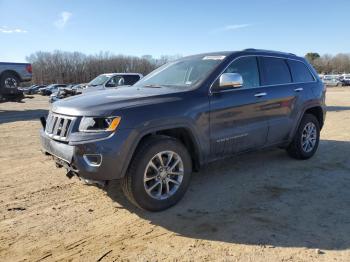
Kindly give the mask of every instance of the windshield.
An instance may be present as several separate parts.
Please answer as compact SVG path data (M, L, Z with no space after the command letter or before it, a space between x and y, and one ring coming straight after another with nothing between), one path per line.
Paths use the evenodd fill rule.
M162 66L151 73L136 83L136 86L151 87L158 87L165 86L174 87L189 88L194 86L201 81L204 80L225 57L223 56L206 56L202 57L196 56L197 57L186 58L175 61Z
M99 75L90 82L89 82L88 86L94 86L103 85L109 78L108 76L104 75Z

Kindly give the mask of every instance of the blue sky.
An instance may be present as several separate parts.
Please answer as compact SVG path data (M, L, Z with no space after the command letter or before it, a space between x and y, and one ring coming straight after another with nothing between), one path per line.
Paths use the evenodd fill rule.
M341 52L350 53L350 1L346 0L327 1L323 0L260 0L226 1L174 0L170 1L162 0L122 0L118 1L96 0L0 0L0 61L25 61L25 57L36 51L51 51L55 50L78 51L88 54L93 54L103 51L109 51L115 54L136 55L151 55L155 57L162 55L186 55L210 51L237 50L251 47L286 51L302 55L310 51L333 54Z

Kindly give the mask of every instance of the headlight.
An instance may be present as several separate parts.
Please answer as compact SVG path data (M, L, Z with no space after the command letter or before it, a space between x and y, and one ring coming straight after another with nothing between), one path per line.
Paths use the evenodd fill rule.
M83 117L79 125L79 131L82 132L96 132L111 131L115 131L119 124L121 119L120 117Z

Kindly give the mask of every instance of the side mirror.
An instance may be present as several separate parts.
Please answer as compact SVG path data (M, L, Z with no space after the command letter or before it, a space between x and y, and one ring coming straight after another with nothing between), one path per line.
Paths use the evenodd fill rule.
M237 88L241 88L243 85L243 80L242 76L238 73L224 73L220 76L219 80L219 84L218 89Z

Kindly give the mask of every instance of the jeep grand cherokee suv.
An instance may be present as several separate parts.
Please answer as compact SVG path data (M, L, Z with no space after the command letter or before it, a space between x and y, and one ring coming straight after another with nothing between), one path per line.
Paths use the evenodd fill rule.
M189 186L192 170L197 170L206 163L242 152L275 146L286 148L289 155L297 159L307 159L313 156L318 147L320 134L325 118L325 88L314 70L306 60L292 54L270 51L248 49L243 51L231 52L220 52L190 56L169 63L157 69L129 88L113 89L66 99L53 104L47 119L42 119L44 127L41 131L42 150L53 157L58 167L66 167L69 176L76 175L84 180L100 182L121 179L124 192L131 202L144 209L155 211L166 209L179 201Z

